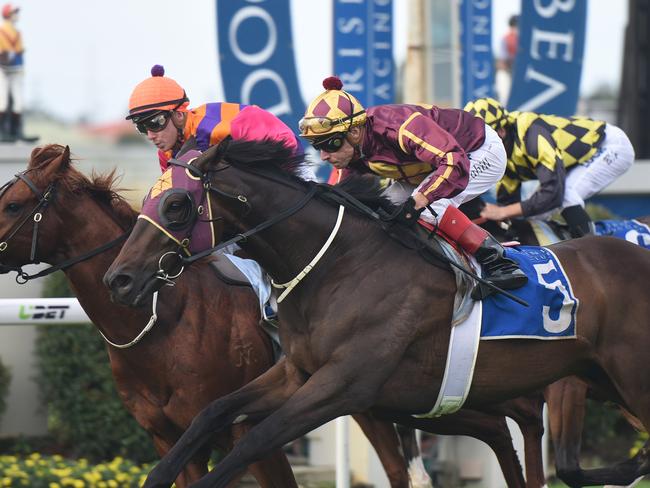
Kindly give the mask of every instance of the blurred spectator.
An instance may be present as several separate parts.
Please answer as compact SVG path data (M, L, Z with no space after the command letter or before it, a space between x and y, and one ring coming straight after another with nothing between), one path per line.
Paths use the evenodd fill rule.
M16 27L18 16L19 8L11 4L5 4L2 8L3 23L0 27L0 141L28 140L32 141L37 138L26 138L23 133L22 123L23 101L23 56L24 50L20 33Z
M508 32L502 37L496 59L496 90L499 101L503 104L507 104L511 86L512 78L512 73L518 47L519 32L518 27L519 15L512 15L508 21L509 28Z

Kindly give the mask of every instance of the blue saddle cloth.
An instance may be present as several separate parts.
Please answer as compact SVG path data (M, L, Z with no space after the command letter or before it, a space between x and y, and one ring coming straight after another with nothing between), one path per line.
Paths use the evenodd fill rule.
M612 220L603 220L594 222L595 228L595 234L603 236L611 236L626 240L650 250L650 228L646 225L635 220L626 220L622 221Z
M481 339L497 339L516 338L539 339L545 340L574 338L576 334L576 317L579 301L573 294L570 282L559 261L552 251L546 248L533 246L520 246L506 249L506 256L516 261L528 277L529 281L524 287L510 292L527 301L530 306L525 307L499 294L493 295L483 300L482 314Z

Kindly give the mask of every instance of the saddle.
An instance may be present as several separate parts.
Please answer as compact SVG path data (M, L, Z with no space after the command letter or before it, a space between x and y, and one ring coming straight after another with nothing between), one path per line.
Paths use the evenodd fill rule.
M243 286L252 288L252 286L248 279L230 260L220 255L217 254L213 255L213 259L210 263L218 278L225 283L232 286Z
M534 220L513 219L509 228L507 229L506 234L511 240L522 240L518 237L525 234L529 228L535 236L540 246L545 246L573 238L567 225L552 220L546 221L532 219Z
M384 227L389 236L397 241L405 247L416 251L424 260L433 265L447 270L454 274L456 285L452 318L452 327L463 323L471 313L474 302L472 291L476 288L477 282L468 275L451 264L476 272L477 268L476 264L453 243L442 234L438 233L432 225L420 219L417 225L410 227L395 223Z

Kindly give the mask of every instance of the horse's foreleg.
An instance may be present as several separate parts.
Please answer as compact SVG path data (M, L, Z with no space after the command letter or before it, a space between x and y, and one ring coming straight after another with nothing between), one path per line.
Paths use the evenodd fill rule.
M205 445L214 434L234 424L247 420L254 421L267 415L281 406L304 382L305 378L285 360L281 360L263 374L238 390L211 403L197 415L188 429L150 473L144 485L145 488L169 487L193 455ZM238 473L231 473L231 480Z
M189 487L193 483L207 474L208 470L208 462L210 455L210 449L204 449L198 453L194 457L184 468L175 481L176 487L181 488ZM178 437L176 435L171 441L155 434L152 439L157 453L162 457L167 454L172 447L173 443Z
M290 465L286 456L282 449L277 449L249 466L249 471L255 478L261 488L296 488L298 487ZM249 424L241 424L233 425L234 438L236 443L247 432L253 427Z
M340 416L367 410L385 380L385 372L390 370L390 365L380 371L376 368L371 370L363 365L362 360L357 353L350 359L333 361L320 368L277 410L251 429L225 458L205 477L195 484L195 488L224 488L234 474L270 450L279 447Z

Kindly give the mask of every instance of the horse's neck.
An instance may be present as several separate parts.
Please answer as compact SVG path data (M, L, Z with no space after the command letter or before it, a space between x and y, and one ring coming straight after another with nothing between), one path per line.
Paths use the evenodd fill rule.
M122 246L118 245L87 260L75 264L64 271L83 309L95 325L114 342L128 342L145 326L151 314L151 309L133 309L116 305L111 301L109 291L101 280ZM59 245L59 249L51 264L56 264L61 261L83 255L119 237L125 232L112 217L98 205L91 201L86 205L79 201L75 209L64 219L66 230Z
M337 209L315 199L301 210L289 218L277 223L263 233L252 238L241 246L255 258L276 282L285 282L294 278L314 257L323 247L331 233L337 221ZM266 202L275 202L270 204L253 204L253 208L262 210L253 212L247 226L252 227L272 218L289 207L304 195L296 191L294 196L279 203L270 197ZM343 225L335 239L336 243L340 242L341 235L345 233Z

